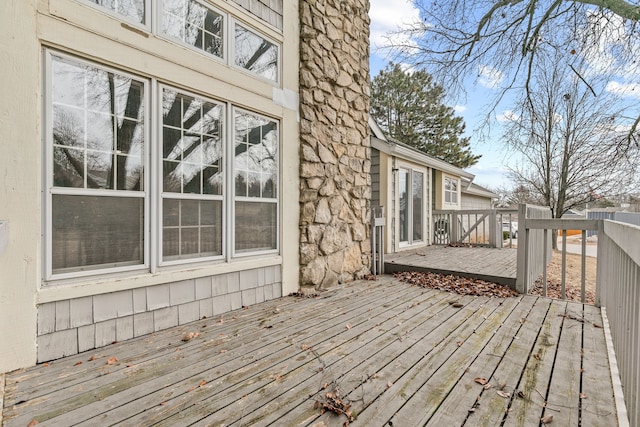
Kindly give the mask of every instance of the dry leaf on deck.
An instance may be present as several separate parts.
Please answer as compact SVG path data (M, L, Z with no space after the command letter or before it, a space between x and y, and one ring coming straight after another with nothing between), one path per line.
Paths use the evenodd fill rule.
M541 418L542 425L543 424L548 424L552 422L553 420L553 415L547 415Z
M32 427L40 423L35 419L31 421L27 426L28 427Z
M475 382L482 385L486 385L488 383L488 379L479 377L474 379Z
M582 392L582 394L581 392L579 396L580 398L581 399L586 399L587 397L586 393Z
M511 394L507 392L505 392L501 390L497 390L496 393L500 396L504 398L510 398L511 396Z
M113 356L109 358L106 363L108 365L112 365L118 362L119 361L117 357L115 356Z

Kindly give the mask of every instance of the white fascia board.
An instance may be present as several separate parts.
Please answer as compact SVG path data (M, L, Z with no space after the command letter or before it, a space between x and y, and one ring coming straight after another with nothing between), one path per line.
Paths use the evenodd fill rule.
M475 175L463 170L444 161L437 159L426 154L402 145L391 142L379 141L376 145L373 137L372 139L372 145L373 147L390 155L396 156L404 160L417 163L446 173L471 180L475 179ZM380 145L385 145L386 147L377 148Z
M372 132L373 136L383 141L387 141L386 136L385 136L383 131L371 116L369 116L368 120L368 124Z

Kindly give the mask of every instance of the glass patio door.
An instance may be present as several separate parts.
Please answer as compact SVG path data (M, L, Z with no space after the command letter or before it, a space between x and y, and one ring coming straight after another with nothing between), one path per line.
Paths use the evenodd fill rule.
M424 174L418 171L406 168L399 168L398 173L399 233L399 241L401 245L409 245L422 242L423 238L424 208Z

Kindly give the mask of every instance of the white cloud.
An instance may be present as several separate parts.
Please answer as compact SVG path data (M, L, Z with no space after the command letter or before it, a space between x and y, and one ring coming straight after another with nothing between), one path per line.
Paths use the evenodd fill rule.
M369 15L371 20L370 29L370 40L372 49L382 48L390 43L387 39L389 34L398 30L405 25L420 21L419 11L414 5L412 1L404 0L371 0ZM408 36L404 35L393 35L394 43L414 44Z
M516 121L520 118L518 114L511 110L504 110L504 111L496 116L496 120L501 123Z
M455 105L453 108L455 112L460 113L462 113L466 111L467 109L467 107L463 105Z
M478 82L482 85L488 88L493 89L498 88L502 82L504 78L504 74L500 71L492 67L485 65L479 65L478 68L479 77L478 78Z
M610 81L606 86L605 91L609 92L617 95L640 98L640 83L621 83L614 81Z

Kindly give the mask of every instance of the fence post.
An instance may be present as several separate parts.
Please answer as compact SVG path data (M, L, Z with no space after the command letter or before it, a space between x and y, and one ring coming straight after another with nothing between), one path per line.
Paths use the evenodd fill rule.
M524 294L528 293L528 265L527 258L528 254L526 249L528 246L528 235L526 227L527 204L520 204L518 210L518 224L519 232L518 230L519 237L523 236L522 230L524 233L524 241L518 242L517 249L517 266L516 289L519 293Z

